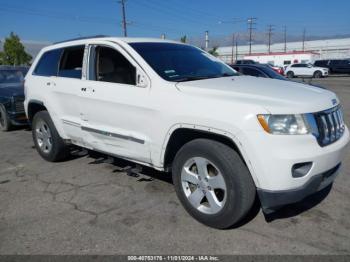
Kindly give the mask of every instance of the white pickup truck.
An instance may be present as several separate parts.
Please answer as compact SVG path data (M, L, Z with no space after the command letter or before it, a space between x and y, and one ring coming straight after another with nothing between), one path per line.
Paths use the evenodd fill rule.
M34 143L40 155L48 161L60 161L68 157L67 145L72 144L125 159L163 171L171 171L177 195L187 211L200 222L212 227L227 228L241 220L251 208L257 194L265 213L287 204L296 202L332 184L340 168L345 148L349 140L349 132L344 123L341 106L336 95L329 91L315 87L292 82L241 76L225 64L199 48L167 40L130 38L100 37L66 41L44 48L36 58L25 79L25 109L32 126Z

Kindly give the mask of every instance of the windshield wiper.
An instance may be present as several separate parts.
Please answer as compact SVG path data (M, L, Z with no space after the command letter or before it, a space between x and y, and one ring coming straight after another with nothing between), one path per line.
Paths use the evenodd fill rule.
M179 82L191 81L200 80L212 78L216 78L218 76L183 76L183 77L176 79L174 79L174 81Z
M226 77L235 76L234 74L222 73L224 74L216 75L200 76L184 76L173 81L180 82L191 81L207 79L214 78Z

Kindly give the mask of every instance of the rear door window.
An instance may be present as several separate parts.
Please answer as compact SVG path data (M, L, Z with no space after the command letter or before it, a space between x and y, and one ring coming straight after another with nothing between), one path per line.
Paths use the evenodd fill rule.
M44 53L41 57L34 71L34 75L45 76L57 76L58 68L58 64L62 51L62 49L54 49L56 50L51 50Z
M80 79L82 75L82 69L84 53L85 46L73 46L75 47L71 47L64 49L60 62L58 76L62 77L75 78Z

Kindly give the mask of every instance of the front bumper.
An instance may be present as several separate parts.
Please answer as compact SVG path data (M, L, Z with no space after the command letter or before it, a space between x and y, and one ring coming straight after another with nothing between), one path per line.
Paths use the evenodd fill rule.
M19 126L27 125L28 123L28 121L25 112L7 112L9 119L12 125Z
M311 195L319 191L332 184L340 169L341 163L325 172L311 177L309 181L300 187L294 189L288 190L276 191L272 191L260 189L257 190L261 205L265 213L268 213L282 206L289 204L298 202Z
M299 201L325 187L333 182L339 170L340 163L342 162L350 137L348 128L345 126L345 130L341 138L329 145L322 147L318 144L317 139L312 135L292 135L288 136L278 135L271 135L263 131L259 132L254 131L242 133L239 139L242 145L245 145L243 154L247 157L246 162L251 173L264 209L276 207ZM303 175L299 177L293 176L293 166L300 163L311 163L310 169Z

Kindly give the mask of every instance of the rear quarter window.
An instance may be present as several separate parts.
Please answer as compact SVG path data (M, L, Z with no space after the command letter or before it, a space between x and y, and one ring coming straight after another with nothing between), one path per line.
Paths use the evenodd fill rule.
M34 75L45 76L57 76L58 68L58 64L61 56L62 50L63 49L54 49L56 50L51 50L44 53L41 57L34 71Z

